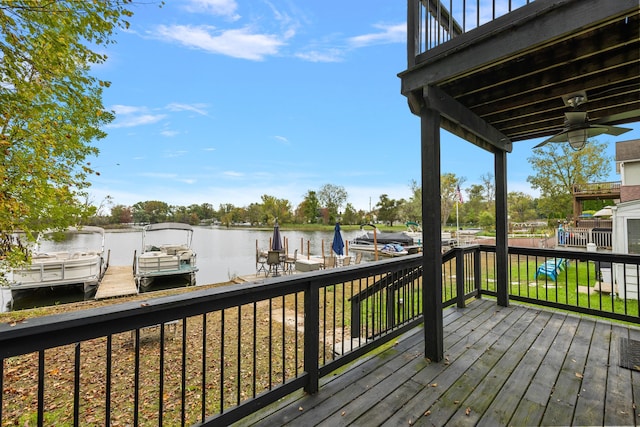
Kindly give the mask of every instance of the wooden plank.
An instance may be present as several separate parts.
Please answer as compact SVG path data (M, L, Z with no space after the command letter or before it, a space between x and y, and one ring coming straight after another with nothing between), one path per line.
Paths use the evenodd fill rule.
M96 292L95 299L102 299L123 296L134 295L138 293L133 276L132 268L129 266L109 266L108 270L100 283Z
M635 426L640 425L640 372L635 370L631 372L631 388L633 399L634 404L635 402ZM640 342L640 329L636 328L629 328L629 338Z
M479 420L479 424L490 425L510 425L510 420L522 397L526 391L532 379L539 368L549 348L553 343L564 321L564 315L549 313L549 317L541 332L531 346L526 352L518 368L512 374L498 393L493 401L484 414ZM544 320L544 315L535 321L538 322Z
M548 313L529 310L523 318L523 325L518 324L496 342L496 346L491 347L490 352L495 352L500 356L497 363L492 367L484 372L485 376L460 405L450 419L454 424L459 423L474 425L478 423L479 419L495 399L496 394L508 380L510 375L515 372L532 344L540 334L549 317ZM538 320L539 315L543 317Z
M611 339L611 324L597 321L595 328L585 367L584 376L576 405L573 420L574 425L604 425L604 404L606 396L606 390L607 372L609 361L609 346Z
M607 388L605 406L606 410L604 423L607 425L634 425L634 413L633 402L631 385L632 371L619 365L620 356L619 349L619 339L622 337L628 338L629 334L628 328L613 324L610 344L609 365L607 380Z
M403 405L401 409L392 415L380 411L376 407L366 415L374 422L376 416L382 419L388 417L386 425L405 425L409 419L415 420L424 415L434 403L439 400L441 393L453 386L460 377L464 381L468 368L474 365L483 353L512 328L521 323L524 312L501 307L498 311L488 310L487 312L491 317L478 325L467 325L472 332L464 339L460 340L456 345L450 347L446 353L448 361L448 365L436 364L428 367L414 376L414 380L423 384L423 390Z
M543 417L546 406L553 391L554 384L565 357L566 352L577 328L578 322L578 318L571 316L567 316L554 342L553 342L540 366L528 387L515 412L511 420L511 425L538 425Z
M575 409L577 397L580 391L585 370L587 355L595 325L593 321L580 321L577 329L570 346L567 352L558 377L555 383L553 393L548 402L542 422L543 425L570 425Z

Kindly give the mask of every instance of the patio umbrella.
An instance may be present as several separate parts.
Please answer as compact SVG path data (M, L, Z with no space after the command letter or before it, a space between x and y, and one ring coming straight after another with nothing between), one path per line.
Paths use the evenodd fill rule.
M612 216L613 212L611 206L607 206L603 208L594 213L593 216L594 217Z
M344 255L344 244L343 239L340 232L340 227L339 223L336 223L334 231L334 236L332 246L333 251L338 255L340 256Z
M271 250L276 251L282 251L283 247L278 224L276 220L276 222L274 228L271 246Z

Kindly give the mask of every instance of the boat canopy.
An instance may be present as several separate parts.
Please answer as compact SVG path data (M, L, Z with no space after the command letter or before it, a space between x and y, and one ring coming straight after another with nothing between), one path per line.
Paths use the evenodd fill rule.
M173 222L166 222L162 223L157 223L146 225L144 228L145 231L168 230L168 229L181 230L192 231L193 227L189 224Z
M404 246L409 246L414 244L413 238L402 232L376 232L376 240L378 244L383 245L389 243L398 243ZM365 242L374 242L374 232L367 232L362 235L355 238L354 242L360 241Z

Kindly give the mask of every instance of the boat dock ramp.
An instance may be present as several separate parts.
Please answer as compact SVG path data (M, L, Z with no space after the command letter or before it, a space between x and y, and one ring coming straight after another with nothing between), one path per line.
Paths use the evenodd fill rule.
M95 299L103 299L115 297L134 295L138 294L138 290L135 283L131 266L109 266L105 275L100 283L96 292Z

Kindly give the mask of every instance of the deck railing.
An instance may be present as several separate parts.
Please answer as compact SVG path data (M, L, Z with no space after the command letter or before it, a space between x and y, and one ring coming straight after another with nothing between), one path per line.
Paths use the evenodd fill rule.
M269 279L263 282L192 291L182 295L158 298L0 325L0 424L37 425L59 424L72 425L227 425L301 388L310 393L318 390L320 379L422 322L423 299L422 255L413 255L390 260ZM512 247L509 251L509 299L640 324L638 305L640 256ZM464 306L467 300L485 295L497 296L495 246L477 246L455 248L443 255L442 288L444 305Z
M640 293L640 256L636 255L566 250L557 250L516 247L509 247L508 287L510 299L569 311L640 324L640 317L638 309L638 297ZM495 278L495 246L479 246L467 250L480 252L481 274L479 286L482 294L498 296Z
M589 244L593 244L596 249L612 249L612 229L579 227L566 227L568 228L557 229L556 234L557 240L556 244L561 247L578 247L587 248Z
M422 318L421 255L367 264L269 279L261 283L242 284L207 290L196 290L180 296L153 298L141 302L118 304L109 307L34 319L0 327L0 424L39 425L110 425L119 423L130 425L227 425L300 388L312 393L317 390L320 378L420 323ZM387 299L379 299L379 293L363 302L352 318L349 299L381 284L394 288ZM393 319L386 315L393 306Z
M441 44L523 6L533 2L533 0L408 0L408 38L409 60Z

